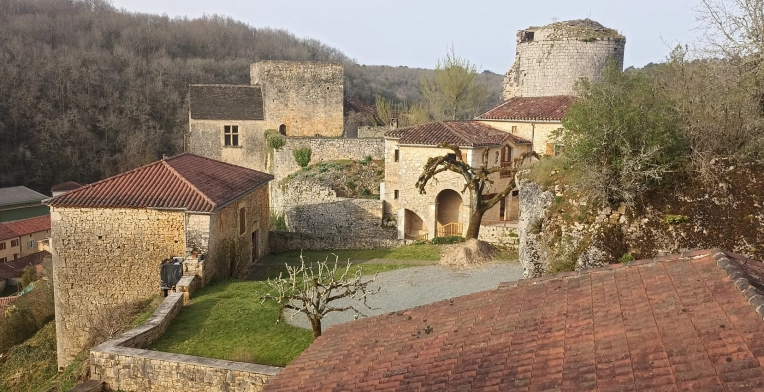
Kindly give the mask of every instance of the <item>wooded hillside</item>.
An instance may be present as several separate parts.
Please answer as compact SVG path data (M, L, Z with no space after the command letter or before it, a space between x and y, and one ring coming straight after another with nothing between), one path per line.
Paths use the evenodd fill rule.
M47 194L52 184L67 181L92 182L180 151L187 122L187 92L189 83L249 83L249 63L264 60L296 60L345 62L346 95L372 104L376 94L403 101L417 100L419 78L428 71L397 67L360 66L342 53L315 40L298 38L287 31L253 27L226 17L212 16L196 19L174 19L164 16L130 13L118 10L104 0L0 0L0 157L0 186L24 185ZM501 89L499 75L485 74L494 78L492 82L497 92Z

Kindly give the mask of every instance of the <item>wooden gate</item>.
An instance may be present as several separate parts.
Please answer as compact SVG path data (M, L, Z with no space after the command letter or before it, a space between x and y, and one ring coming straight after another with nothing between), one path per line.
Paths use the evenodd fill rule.
M437 224L437 231L436 236L439 237L458 236L462 236L463 230L463 223L452 222L444 225Z

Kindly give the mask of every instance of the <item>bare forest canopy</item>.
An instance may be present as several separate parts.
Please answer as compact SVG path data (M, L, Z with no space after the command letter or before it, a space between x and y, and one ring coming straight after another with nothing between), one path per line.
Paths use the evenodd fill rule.
M226 17L214 16L192 19L133 13L115 8L103 0L0 0L0 157L0 187L23 185L47 194L53 184L67 181L92 182L181 151L184 132L187 128L187 92L189 83L249 84L249 64L262 60L329 61L345 63L345 95L373 105L375 94L403 102L420 100L419 80L431 70L383 66L361 66L338 50L313 39L298 38L287 31L253 27ZM487 72L481 78L492 78L493 103L497 102L501 87L501 76Z

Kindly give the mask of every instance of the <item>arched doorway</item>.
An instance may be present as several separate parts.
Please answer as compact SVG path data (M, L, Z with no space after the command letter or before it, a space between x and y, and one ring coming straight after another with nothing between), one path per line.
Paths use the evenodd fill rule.
M406 239L423 240L427 240L428 232L427 228L420 216L414 212L410 210L406 209L405 214L404 230Z
M436 199L436 215L437 229L436 234L438 237L453 236L461 236L463 232L463 225L460 218L463 200L460 194L453 190L447 189L440 192Z
M279 127L279 133L282 135L286 136L287 128L285 124L281 124Z

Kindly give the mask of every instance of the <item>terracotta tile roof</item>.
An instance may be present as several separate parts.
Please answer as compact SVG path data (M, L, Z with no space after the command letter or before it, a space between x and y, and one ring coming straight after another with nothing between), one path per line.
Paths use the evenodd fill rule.
M573 96L550 96L548 97L516 97L504 102L476 118L480 120L489 120L493 119L498 120L539 121L561 121L570 108L574 100Z
M24 268L29 265L38 265L43 263L45 258L51 256L50 252L44 251L34 253L24 257L4 263L0 263L0 281L10 278L18 278L22 276Z
M399 138L398 143L402 145L423 145L436 146L442 143L448 143L455 144L461 147L480 147L500 145L511 139L516 144L523 144L530 143L530 141L481 123L477 121L450 121L448 122L435 122L389 131L384 136L388 138Z
M12 230L19 236L50 230L51 224L50 215L43 215L43 216L1 223L0 224Z
M0 224L0 241L2 241L19 237L19 236L15 231L1 223Z
M273 179L272 175L188 153L183 153L97 182L47 200L46 205L65 207L147 208L182 209L198 212L213 212L256 188L266 184Z
M67 182L59 184L57 184L51 187L51 192L57 192L70 191L81 187L84 185L73 181L67 181Z
M205 120L264 120L262 94L261 87L254 85L207 85L198 84L189 86L190 115L192 119Z
M718 251L696 251L679 255L592 270L506 284L497 289L331 327L305 351L266 385L265 391L531 391L554 390L571 391L654 391L701 390L705 391L760 390L764 387L764 295L740 272L749 269L761 271L762 264ZM746 276L761 284L760 274Z
M37 192L23 186L17 186L15 187L0 188L0 206L31 203L34 202L39 202L49 197Z

